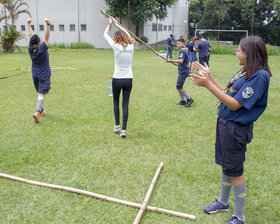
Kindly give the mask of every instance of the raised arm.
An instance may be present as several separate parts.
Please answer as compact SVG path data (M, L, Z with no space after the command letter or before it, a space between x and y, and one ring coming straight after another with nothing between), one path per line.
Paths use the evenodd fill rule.
M31 19L27 19L28 27L29 35L29 37L30 39L33 34L33 31L31 27L31 24L32 20Z
M44 41L46 45L48 45L50 34L50 23L49 19L46 18L45 20L47 27L46 26L46 31Z

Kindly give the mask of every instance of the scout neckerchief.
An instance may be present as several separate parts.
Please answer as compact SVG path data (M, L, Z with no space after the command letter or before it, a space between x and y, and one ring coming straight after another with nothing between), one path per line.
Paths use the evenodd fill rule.
M231 88L235 81L236 81L241 78L245 76L246 74L245 68L244 67L240 69L230 80L223 91L225 93L227 93ZM218 110L219 108L220 107L222 102L220 100L218 103Z

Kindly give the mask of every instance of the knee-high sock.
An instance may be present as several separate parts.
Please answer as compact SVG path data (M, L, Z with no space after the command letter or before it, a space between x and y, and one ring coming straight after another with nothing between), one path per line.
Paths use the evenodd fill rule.
M35 111L39 112L42 112L43 110L44 99L39 99L38 97L37 104L37 110Z
M244 184L240 186L233 186L234 196L235 208L234 212L234 216L235 216L239 219L243 221L245 221L244 212L245 203L246 199L246 182L244 182Z
M185 101L184 94L179 94L181 98L181 101Z
M222 174L221 186L221 190L219 199L218 200L222 203L226 205L227 203L228 205L231 190L232 186L232 182L230 177L226 175Z
M190 100L191 98L186 91L183 95L185 96L187 100Z

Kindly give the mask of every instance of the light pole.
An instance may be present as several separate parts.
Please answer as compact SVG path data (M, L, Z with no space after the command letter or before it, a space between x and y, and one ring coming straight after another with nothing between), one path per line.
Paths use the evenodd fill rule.
M186 5L187 3L187 16L185 22L186 20L185 24L186 22L186 40L190 39L189 38L189 12L190 4L190 0L187 0Z

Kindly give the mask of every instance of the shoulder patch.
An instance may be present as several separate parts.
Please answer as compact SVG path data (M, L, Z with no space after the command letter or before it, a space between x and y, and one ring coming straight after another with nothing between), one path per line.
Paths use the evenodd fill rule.
M243 90L242 95L245 99L246 97L246 99L251 97L254 93L254 89L250 87L247 87L247 88Z

